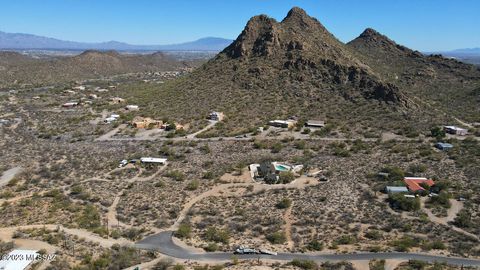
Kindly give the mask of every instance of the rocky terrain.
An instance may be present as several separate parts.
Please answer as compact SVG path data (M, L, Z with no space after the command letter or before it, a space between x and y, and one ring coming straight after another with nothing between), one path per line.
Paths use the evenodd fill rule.
M277 118L284 119L293 115L306 119L311 118L326 119L346 128L360 128L364 125L397 132L401 129L427 129L433 124L450 121L457 117L475 121L479 118L478 103L478 90L480 79L480 72L477 67L439 56L426 56L397 44L374 30L368 29L356 39L346 44L341 43L317 20L298 8L293 8L281 22L264 15L256 16L249 20L245 28L235 41L215 57L183 79L159 86L145 88L132 85L129 90L131 98L146 106L149 113L164 117L174 116L187 120L196 119L199 113L205 114L212 110L223 111L228 117L218 133L232 135L247 132L269 120ZM160 97L155 103L145 102L144 98L154 93Z
M97 51L89 50L75 56L64 56L50 57L46 59L40 59L23 55L19 53L5 51L0 53L0 88L13 87L49 85L79 80L92 79L127 73L148 72L171 71L194 66L194 62L189 63L176 60L160 52L145 55L139 54L123 54L113 51Z
M264 15L254 17L232 44L205 64L187 72L185 63L176 62L161 54L143 56L91 51L75 56L39 60L14 53L3 53L0 74L20 86L0 91L0 157L0 250L2 254L16 248L32 248L59 255L54 261L39 262L36 269L131 269L137 265L144 269L328 269L334 270L369 269L461 269L443 264L401 260L354 260L350 262L325 263L324 255L366 252L411 252L438 256L480 258L480 164L479 71L475 67L438 56L425 56L402 46L370 28L349 44L342 44L317 21L298 8L293 8L280 23ZM165 258L165 253L134 248L135 242L163 233L178 246L197 252L223 251L228 261L197 261ZM322 261L296 260L243 260L240 254L231 254L240 245L277 251L317 254ZM304 165L299 173L281 172L282 183L272 184L251 177L248 165L265 161ZM404 176L428 177L437 184L426 188L438 195L420 192L418 197L385 194L385 186L402 186ZM152 118L176 126L170 130L153 125L141 129L132 122L137 117ZM268 126L266 121L297 116L297 127L285 128ZM445 134L441 126L452 124L465 128L468 132L465 136ZM167 164L150 164L137 161L142 157L165 157ZM326 120L323 128L304 127L305 119ZM207 121L207 113L214 110L225 112L225 119ZM54 82L50 87L20 87L24 83L35 83ZM434 146L440 141L450 143L453 147L446 152ZM138 105L138 110L129 110L126 105ZM82 82L69 82L78 78L92 79ZM75 106L63 106L75 100ZM106 118L117 114L110 123Z

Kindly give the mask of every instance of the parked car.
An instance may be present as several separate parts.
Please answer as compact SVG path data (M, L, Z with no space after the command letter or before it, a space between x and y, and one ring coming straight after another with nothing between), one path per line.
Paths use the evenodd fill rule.
M128 164L128 160L122 160L119 165L118 168L121 168L127 165Z
M234 254L259 254L260 252L253 248L243 247L245 246L241 246L237 248L234 252Z

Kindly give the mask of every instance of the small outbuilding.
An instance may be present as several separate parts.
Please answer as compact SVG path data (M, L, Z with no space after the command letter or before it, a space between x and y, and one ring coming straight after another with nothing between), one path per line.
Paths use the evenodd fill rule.
M453 145L448 143L440 142L439 142L435 144L435 147L439 149L439 150L446 151L447 151L453 148Z
M321 120L308 120L305 124L306 127L315 128L321 128L325 126L325 122Z
M407 187L403 186L386 186L385 191L388 193L408 193L408 191Z

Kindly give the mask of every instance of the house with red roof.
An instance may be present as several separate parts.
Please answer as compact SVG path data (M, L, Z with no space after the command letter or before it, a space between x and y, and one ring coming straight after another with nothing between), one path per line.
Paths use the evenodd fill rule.
M404 180L405 183L408 188L411 192L417 192L426 190L421 186L421 184L426 185L427 185L430 187L434 185L435 184L433 180L421 177L405 177Z

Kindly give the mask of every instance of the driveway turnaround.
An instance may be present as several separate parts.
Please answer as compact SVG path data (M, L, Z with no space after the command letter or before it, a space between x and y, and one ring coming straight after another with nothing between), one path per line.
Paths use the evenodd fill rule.
M293 253L279 253L275 256L269 255L252 254L246 255L235 255L240 259L266 259L282 261L290 261L294 259L299 259L319 261L350 261L363 260L384 259L419 260L429 262L444 262L451 265L480 267L480 260L456 257L452 257L417 253L387 252L379 253L362 253L340 254L315 254ZM221 262L231 260L233 253L225 252L201 253L194 253L186 249L175 244L172 240L173 231L167 231L152 235L136 243L135 246L140 249L155 250L165 255L179 259L201 261L216 261Z

